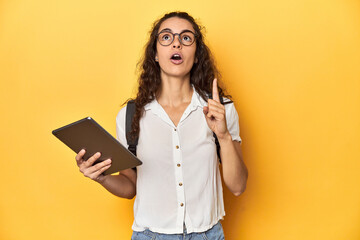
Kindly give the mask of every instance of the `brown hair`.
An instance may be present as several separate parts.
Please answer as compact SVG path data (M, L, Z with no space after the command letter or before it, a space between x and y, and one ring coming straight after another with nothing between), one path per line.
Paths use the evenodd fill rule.
M196 22L192 16L185 12L172 12L166 14L161 18L154 22L152 29L150 33L150 37L145 47L145 51L144 55L138 64L140 73L139 80L138 78L139 84L137 96L135 99L135 112L132 124L131 136L134 138L138 137L140 129L139 124L140 119L144 111L144 106L148 103L155 99L157 92L160 88L161 84L160 71L160 66L155 60L156 52L157 36L160 26L165 20L173 17L177 17L189 21L192 25L195 31L196 37L196 47L195 58L198 62L194 64L190 72L190 82L202 98L207 102L208 95L212 93L212 83L215 78L219 79L221 77L216 67L210 50L205 44L203 39L202 28ZM218 87L220 97L225 96L221 87ZM227 94L226 97L230 97Z

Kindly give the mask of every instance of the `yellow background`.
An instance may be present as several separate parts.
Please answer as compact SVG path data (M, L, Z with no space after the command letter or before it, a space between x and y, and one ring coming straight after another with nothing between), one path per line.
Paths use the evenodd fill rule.
M212 49L229 93L233 96L239 114L244 157L249 173L247 191L237 199L225 190L226 217L223 223L227 239L256 240L319 240L360 240L360 36L360 2L355 0L308 0L196 1L192 0L174 1L108 1L40 0L36 1L14 0L1 0L0 5L0 134L1 165L0 184L0 239L8 240L43 239L130 239L133 201L117 198L80 173L75 163L75 154L52 135L51 130L90 115L115 136L115 117L124 101L136 93L136 66L153 21L170 10L186 10L206 26L207 41Z

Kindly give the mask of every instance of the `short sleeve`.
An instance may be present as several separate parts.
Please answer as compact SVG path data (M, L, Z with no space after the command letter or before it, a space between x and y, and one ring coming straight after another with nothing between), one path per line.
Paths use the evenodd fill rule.
M126 106L122 108L117 115L116 120L116 135L117 139L123 146L128 147L126 137L125 128L126 110Z
M240 134L239 119L238 114L235 108L234 103L229 103L231 104L225 104L226 117L227 127L232 137L233 142L234 141L237 141L241 143L242 141Z

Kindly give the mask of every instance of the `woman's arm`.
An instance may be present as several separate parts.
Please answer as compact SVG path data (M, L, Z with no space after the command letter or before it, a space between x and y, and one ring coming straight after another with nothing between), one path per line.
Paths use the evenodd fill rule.
M127 169L120 172L119 171L119 175L108 175L104 176L103 181L96 181L98 182L106 189L113 194L119 197L123 198L132 199L136 194L136 172L132 169Z
M232 193L236 196L238 196L245 191L248 175L248 171L243 161L242 151L241 149L240 142L232 140L230 133L222 138L218 138L220 145L221 166L222 165L224 183Z
M211 130L216 134L220 144L220 154L222 162L223 176L225 184L234 195L238 196L245 190L248 174L248 172L242 158L242 153L240 143L232 140L232 137L227 127L226 120L226 114L225 107L220 102L217 86L217 81L218 80L214 79L213 86L213 94L212 92L213 99L208 99L208 106L204 107L203 110L208 125Z

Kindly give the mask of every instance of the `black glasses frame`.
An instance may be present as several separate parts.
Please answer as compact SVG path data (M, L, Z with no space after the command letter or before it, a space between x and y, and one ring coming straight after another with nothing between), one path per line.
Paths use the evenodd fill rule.
M197 34L189 30L185 30L180 33L173 33L169 31L162 31L157 34L156 35L157 39L160 44L160 45L164 46L168 46L172 44L174 41L176 35L177 35L180 43L184 46L190 46L196 41L197 35ZM181 40L181 39L180 35L184 33L187 33L185 32L189 32L193 34L194 36L194 40L191 44L187 45L184 44ZM163 33L167 33L172 34L173 37L171 42L168 44L162 44L160 40L159 39L159 35Z

